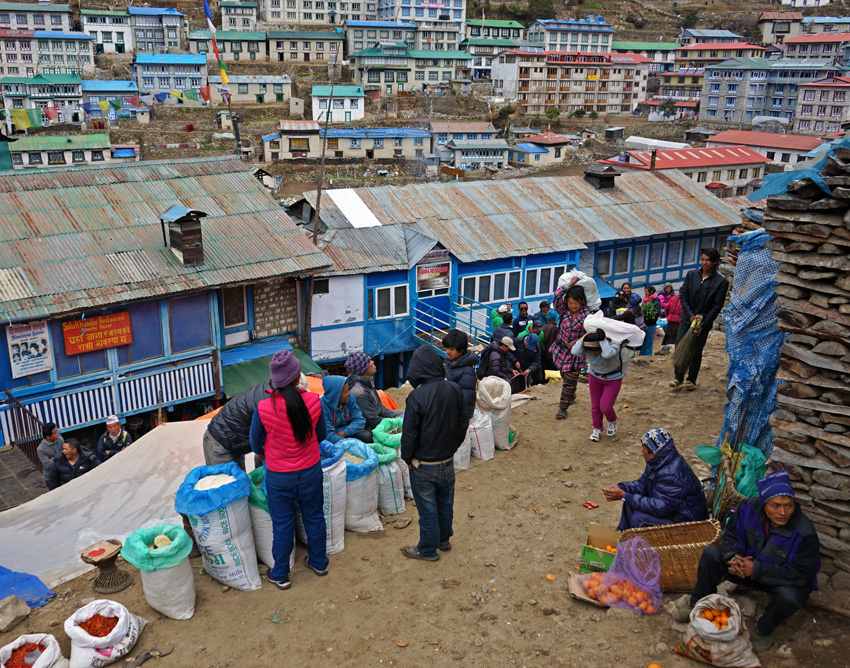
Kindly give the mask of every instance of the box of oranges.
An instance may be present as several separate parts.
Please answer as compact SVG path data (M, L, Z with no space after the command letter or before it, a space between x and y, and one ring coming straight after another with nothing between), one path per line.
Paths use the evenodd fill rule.
M585 573L600 572L607 572L610 568L616 555L617 545L621 534L597 523L590 523L588 531L587 543L582 547L580 571Z

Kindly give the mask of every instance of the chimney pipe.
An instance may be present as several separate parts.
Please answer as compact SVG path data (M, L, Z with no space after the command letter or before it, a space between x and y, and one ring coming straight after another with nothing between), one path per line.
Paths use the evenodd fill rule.
M656 160L656 150L654 149L652 151L651 149L650 164L649 168L651 172L655 170Z

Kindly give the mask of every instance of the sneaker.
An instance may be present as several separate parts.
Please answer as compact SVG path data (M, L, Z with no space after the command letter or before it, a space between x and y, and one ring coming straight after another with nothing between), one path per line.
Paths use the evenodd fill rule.
M688 381L685 381L682 385L683 389L686 391L693 391L696 389L696 385L692 382Z
M693 607L688 603L676 609L671 615L674 621L678 623L688 623L690 619L690 614L693 609Z
M668 382L668 387L675 389L680 387L682 385L682 381L676 380L674 378L674 380L669 383Z
M565 409L559 408L556 414L556 419L559 420L565 420L567 417L567 412Z
M449 551L453 548L452 547L449 540L448 540L441 542L438 547L438 549L445 552Z
M597 429L593 429L593 430L590 436L590 440L594 442L599 442L600 440L601 434L601 430Z
M616 435L617 431L617 422L609 422L607 426L606 435L612 437Z
M774 644L774 639L773 635L762 635L758 633L753 633L751 637L752 648L755 653L761 653L766 651Z
M308 555L305 555L304 564L314 572L318 576L324 576L328 574L327 568L323 570L318 569L314 567L310 564L308 559Z
M406 546L401 549L405 556L412 559L423 560L433 562L438 561L441 557L436 553L429 555L422 554L419 550L417 546Z
M274 585L281 590L285 590L290 589L291 585L288 574L282 578L278 579L273 579L267 571L266 576L267 581Z

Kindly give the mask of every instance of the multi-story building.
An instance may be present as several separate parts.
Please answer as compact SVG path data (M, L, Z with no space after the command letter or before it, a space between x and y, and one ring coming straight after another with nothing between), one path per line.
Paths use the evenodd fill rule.
M417 31L415 37L415 48L419 50L432 51L449 51L458 50L462 35L462 25L455 21L437 18L439 19L414 20L417 26Z
M131 25L130 15L128 11L89 10L84 9L79 12L82 31L91 36L93 41L95 54L122 54L132 52L134 48L133 29Z
M345 36L346 54L352 53L373 47L380 42L386 42L405 43L410 50L416 48L416 24L378 21L347 20L344 26L343 32Z
M801 84L794 122L794 130L799 133L821 135L825 133L830 133L838 132L841 128L842 123L850 119L850 77L834 76L820 80Z
M327 132L326 159L356 158L372 160L377 159L392 159L415 160L424 157L430 137L426 130L418 129L384 128L346 129L329 128ZM324 128L318 128L308 136L294 137L292 132L287 133L281 132L263 137L265 162L273 162L296 158L317 159L321 157L322 140L325 136ZM290 124L286 121L282 121L282 126Z
M467 39L484 38L492 38L516 40L523 40L525 35L525 27L520 22L509 20L504 20L468 19L465 23L466 28L464 37Z
M547 19L538 19L527 29L527 40L549 51L592 53L610 53L614 31L613 26L600 15L589 15L582 19L569 19L565 20Z
M813 34L818 33L829 33L846 32L850 31L850 16L838 17L803 17L803 29L805 33Z
M6 124L10 132L13 121L12 112L16 110L41 109L53 107L58 110L57 123L80 121L79 105L82 101L81 78L75 74L50 75L40 74L33 77L4 77L0 82L3 94L3 104L6 111ZM51 122L50 116L43 113L41 120L44 125Z
M173 8L135 7L129 5L128 10L130 15L134 33L134 45L137 52L159 53L184 51L186 46L186 19L185 15Z
M186 54L146 54L137 54L134 66L134 72L136 81L140 94L155 94L176 92L188 89L196 89L207 86L208 82L206 59L204 55ZM169 95L162 101L170 103L177 103L177 97Z
M438 21L454 23L457 28L461 31L466 14L466 0L378 0L378 13L376 18L383 21L393 21L412 22L419 24Z
M254 32L238 30L234 31L223 31L216 31L216 43L219 54L223 61L268 61L267 44L267 37L265 32ZM213 63L217 61L211 43L212 36L209 30L195 30L189 32L189 53L205 55L208 62Z
M727 30L687 29L683 28L677 40L683 45L687 45L705 43L731 43L745 41L744 37Z
M291 96L292 83L289 75L229 75L228 79L231 98L232 103L266 104L271 103L286 103ZM221 91L217 86L222 83L221 75L210 75L209 80L211 88L211 101L216 104L225 103Z
M669 100L695 102L700 99L702 92L705 70L701 68L686 68L657 74L660 80L659 93L654 96L655 100L664 101Z
M365 114L365 94L362 86L342 85L328 86L324 85L318 86L313 85L311 90L312 104L312 119L318 121L328 118L330 122L345 123L363 119Z
M45 74L92 74L95 70L92 45L93 41L91 35L81 32L35 31L34 38L37 43L39 52L38 71Z
M789 5L795 8L810 8L826 6L830 4L831 0L781 0L781 5Z
M706 139L706 147L710 148L743 145L762 155L772 162L777 164L790 165L805 160L806 154L818 147L821 143L820 138L790 134L783 134L738 130L728 130L714 135Z
M466 51L432 51L409 49L402 43L380 43L375 46L349 54L350 68L354 82L360 85L377 86L383 94L392 95L399 91L424 90L431 88L450 86L452 81L469 80L473 57Z
M705 43L687 44L675 49L674 61L676 69L697 68L704 68L709 65L718 63L731 58L763 57L762 54L766 51L765 47L750 44L746 42L714 42L712 43Z
M72 11L69 5L59 4L51 4L47 2L30 3L0 2L0 30L12 29L23 30L41 30L67 32L74 29Z
M342 57L343 34L338 31L269 31L268 40L269 59L273 61L306 62L318 62L339 61Z
M802 84L809 83L831 76L839 76L848 69L826 59L792 59L770 60L759 58L734 58L706 69L699 115L699 121L723 122L736 125L750 124L760 117L773 118L784 124L790 124L798 108L799 89Z
M629 113L645 98L650 60L642 56L630 54L541 52L514 50L503 53L493 61L491 75L495 94L518 100L528 115L543 115L550 107L558 107L562 113L570 113L580 109L585 112L608 113Z
M611 53L634 54L640 55L650 60L649 73L670 72L674 67L674 51L681 45L677 43L651 42L616 42L612 42Z
M455 140L451 139L444 147L452 153L451 165L464 170L473 171L484 169L490 167L500 169L508 163L508 152L511 148L504 139Z
M234 31L238 30L251 31L257 31L258 9L258 4L255 2L244 2L240 0L220 0L219 5L221 13L222 30L229 30Z
M125 80L108 80L86 79L81 82L83 99L83 103L90 105L91 109L88 115L94 118L101 118L105 116L110 120L116 120L120 118L136 118L138 112L147 109L139 105L138 96L138 87L135 81ZM104 114L100 102L120 102L120 108L116 109L111 103Z
M0 30L0 75L24 76L31 77L35 75L38 58L38 44L34 37L35 32L26 30Z
M428 128L431 139L431 152L453 140L460 142L464 141L489 140L495 137L495 127L489 122L440 121L432 121Z
M261 7L260 12L268 28L278 25L289 27L297 25L332 25L341 26L346 20L373 20L377 18L377 0L362 0L358 2L341 2L337 0L261 0Z
M460 49L469 53L472 57L472 76L474 80L491 78L492 59L504 51L518 49L521 45L521 40L488 37L465 38L460 45Z
M840 33L824 33L803 35L785 40L784 49L784 57L789 58L833 58L846 65L850 56L850 31Z
M41 168L70 165L75 166L90 164L135 162L139 160L139 147L135 145L112 146L108 134L85 134L62 136L35 136L18 138L11 148L11 160L13 169Z
M297 158L303 158L320 156L321 152L320 124L313 120L281 120L277 132L263 137L264 151L264 161L268 163Z
M803 34L803 16L801 12L763 12L760 16L757 23L761 32L761 43L765 45L775 44L780 46L788 39L796 37Z

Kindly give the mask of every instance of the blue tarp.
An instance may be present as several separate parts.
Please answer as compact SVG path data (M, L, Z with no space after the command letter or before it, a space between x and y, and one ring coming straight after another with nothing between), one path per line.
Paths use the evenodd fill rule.
M253 360L260 357L270 356L280 350L293 350L292 346L284 337L272 340L268 340L260 343L251 343L221 352L220 357L222 366L227 366Z
M15 595L28 604L30 608L45 606L56 594L45 586L39 578L30 574L12 571L0 565L0 600L8 596Z
M120 158L135 157L136 153L134 148L114 148L113 151L113 157Z

